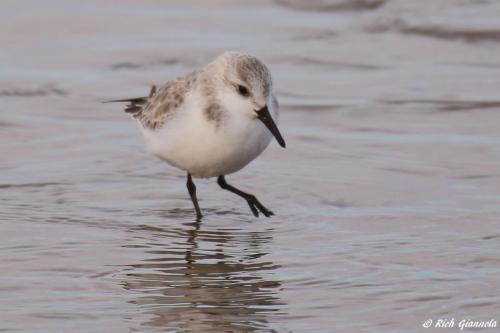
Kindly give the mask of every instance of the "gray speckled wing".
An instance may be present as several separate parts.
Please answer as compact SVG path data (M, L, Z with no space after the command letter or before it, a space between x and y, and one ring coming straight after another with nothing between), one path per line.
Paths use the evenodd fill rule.
M192 77L192 73L188 74L188 75L180 77L168 82L156 92L149 97L143 107L134 117L146 128L155 130L160 128L170 116L172 116L179 107L184 101L185 95L193 83Z
M175 113L184 101L186 93L194 84L197 77L195 71L184 76L178 77L168 82L157 91L155 86L153 86L149 96L145 97L121 100L116 101L121 102L126 101L130 103L126 108L125 111L132 114L134 118L138 120L144 128L155 130L161 128L167 119Z

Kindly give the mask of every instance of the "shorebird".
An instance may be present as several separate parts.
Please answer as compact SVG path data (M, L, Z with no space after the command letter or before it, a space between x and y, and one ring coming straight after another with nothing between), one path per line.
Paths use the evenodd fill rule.
M241 169L263 152L274 136L281 147L285 148L285 142L276 124L278 120L279 112L278 102L272 91L273 87L271 75L267 67L254 56L238 52L226 52L204 67L193 71L169 81L160 88L152 87L149 96L144 97L113 100L108 102L128 102L125 111L137 121L143 134L146 146L154 155L187 173L187 188L195 209L197 218L201 219L202 215L198 202L193 178L206 178L217 177L217 182L222 189L230 191L246 200L253 214L258 218L259 212L267 217L274 215L254 195L245 192L227 183L225 176Z

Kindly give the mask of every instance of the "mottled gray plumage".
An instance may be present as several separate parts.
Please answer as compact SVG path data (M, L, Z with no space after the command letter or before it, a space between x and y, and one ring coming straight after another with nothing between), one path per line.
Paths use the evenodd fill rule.
M204 105L202 111L208 121L213 122L218 128L223 119L226 111L218 99L216 89L220 82L231 84L231 76L235 75L246 85L250 87L262 85L265 98L269 97L272 81L270 73L265 65L256 58L250 55L236 52L228 52L217 59L212 63L203 68L178 77L168 82L157 91L155 86L152 87L150 95L146 97L118 100L120 102L129 101L125 111L132 114L140 123L143 127L154 130L161 128L167 119L175 114L184 101L187 92L196 90L204 96ZM222 75L218 74L221 68L225 69Z
M166 84L157 91L152 91L146 102L142 107L140 111L134 114L134 117L145 127L151 129L157 129L161 127L168 117L174 114L176 109L184 102L184 98L186 93L194 84L196 80L196 76L194 72L187 75L179 77L166 83Z

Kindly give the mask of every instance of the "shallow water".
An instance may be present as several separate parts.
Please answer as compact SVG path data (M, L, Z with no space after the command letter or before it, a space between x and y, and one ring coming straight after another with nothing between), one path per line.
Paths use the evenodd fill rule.
M500 96L500 38L499 3L494 1L447 1L373 0L304 2L289 0L270 2L217 1L217 6L200 1L92 1L82 3L66 1L3 1L0 5L0 105L0 264L0 331L16 332L421 332L424 320L446 318L500 321L500 220ZM116 105L100 104L103 99L145 95L150 87L207 62L226 49L242 49L262 57L272 71L282 111L280 128L289 146L284 151L274 142L260 158L227 180L255 194L277 214L271 219L254 219L244 201L219 189L214 180L197 180L200 202L206 217L196 224L183 173L162 163L146 152L135 124Z

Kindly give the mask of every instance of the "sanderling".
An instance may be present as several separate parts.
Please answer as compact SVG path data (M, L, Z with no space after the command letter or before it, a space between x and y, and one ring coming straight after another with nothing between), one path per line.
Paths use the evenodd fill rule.
M254 56L237 52L226 52L204 67L169 81L158 90L153 86L148 97L114 100L109 102L128 102L125 111L133 116L138 122L143 134L147 148L154 154L171 165L187 172L187 188L199 219L202 215L200 210L192 177L203 178L217 177L218 186L245 199L256 218L260 212L268 218L273 212L264 207L254 195L242 191L226 182L225 175L238 171L259 155L269 144L273 134L280 146L285 147L285 142L276 125L279 113L277 100L272 91L272 81L270 73L266 66Z

